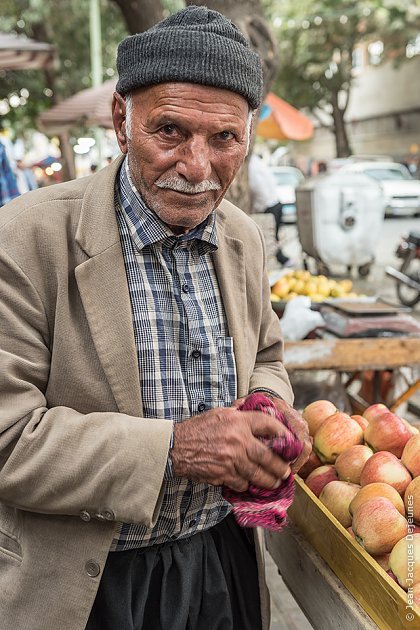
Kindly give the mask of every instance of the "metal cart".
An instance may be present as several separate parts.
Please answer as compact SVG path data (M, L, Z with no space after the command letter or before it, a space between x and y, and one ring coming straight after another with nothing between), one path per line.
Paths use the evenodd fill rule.
M331 266L344 264L349 274L355 265L360 276L367 276L375 259L375 247L384 217L384 201L382 188L375 180L363 174L338 172L321 176L309 180L296 190L297 220L298 234L302 249L304 266L308 269L308 257L312 257L315 261L317 273L328 274Z

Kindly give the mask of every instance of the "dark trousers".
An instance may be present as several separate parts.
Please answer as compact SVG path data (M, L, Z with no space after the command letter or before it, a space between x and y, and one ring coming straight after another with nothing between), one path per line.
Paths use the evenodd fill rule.
M104 569L98 592L85 630L261 630L260 604L256 557L251 532L240 528L231 515L218 525L205 532L196 534L189 538L141 549L110 553Z
M279 231L282 224L283 209L283 205L280 201L274 205L267 208L264 212L273 214L275 219L275 235L277 242L279 239Z
M278 242L279 240L279 234L280 228L282 224L283 209L283 205L280 201L274 205L266 208L265 213L270 213L274 215L275 221L275 237ZM281 264L285 264L289 259L282 251L280 247L279 247L276 253L276 258Z

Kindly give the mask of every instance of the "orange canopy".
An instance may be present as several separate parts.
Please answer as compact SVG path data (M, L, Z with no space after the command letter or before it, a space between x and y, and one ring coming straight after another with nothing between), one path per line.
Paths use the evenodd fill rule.
M257 135L267 139L288 140L306 140L312 137L313 133L313 124L311 120L294 107L273 93L268 93L261 109L259 121L256 130Z

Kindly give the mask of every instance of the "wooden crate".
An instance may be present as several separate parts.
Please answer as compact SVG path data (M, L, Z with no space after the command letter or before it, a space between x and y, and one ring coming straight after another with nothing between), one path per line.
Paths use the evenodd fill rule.
M345 586L380 628L386 630L418 630L420 626L420 616L407 607L407 595L386 573L377 563L349 534L346 530L325 507L297 475L295 481L296 492L294 502L288 512L290 518ZM409 614L414 614L414 618L410 620Z

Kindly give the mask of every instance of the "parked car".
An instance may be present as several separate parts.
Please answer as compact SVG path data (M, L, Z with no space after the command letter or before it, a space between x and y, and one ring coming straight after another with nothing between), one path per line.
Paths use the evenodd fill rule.
M276 166L270 168L275 178L277 185L277 192L279 200L283 205L283 221L286 223L292 223L296 222L296 197L295 190L304 182L305 178L301 171L298 168L290 166Z
M363 173L371 177L380 182L384 193L385 205L385 216L413 216L420 215L420 181L413 178L407 167L402 164L395 162L379 162L359 162L343 167L340 172L353 172Z

